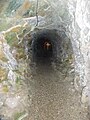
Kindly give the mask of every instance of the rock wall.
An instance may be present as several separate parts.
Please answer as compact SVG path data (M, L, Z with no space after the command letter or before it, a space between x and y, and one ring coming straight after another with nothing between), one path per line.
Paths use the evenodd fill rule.
M75 65L76 71L79 75L80 76L80 80L79 84L82 88L82 102L85 102L85 99L87 99L87 95L89 95L90 93L90 79L89 81L90 73L90 29L89 31L90 27L90 22L89 24L90 18L90 14L89 16L90 8L90 1L86 0L78 0L76 1L70 1L68 5L69 5L69 11L72 17L72 22L70 26L70 33L72 37L73 41L72 40L73 44L73 47L75 55ZM76 80L77 82L77 79Z

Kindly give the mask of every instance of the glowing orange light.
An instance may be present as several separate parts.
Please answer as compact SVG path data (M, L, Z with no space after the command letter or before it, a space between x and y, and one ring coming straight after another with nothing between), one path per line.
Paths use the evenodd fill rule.
M44 49L48 49L47 50L50 48L51 44L49 42L45 42L44 45Z

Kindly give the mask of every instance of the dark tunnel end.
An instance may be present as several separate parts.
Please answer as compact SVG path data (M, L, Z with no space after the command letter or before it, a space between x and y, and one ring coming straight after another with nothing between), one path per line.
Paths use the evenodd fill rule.
M31 44L32 48L32 52L33 60L36 62L44 62L45 63L53 61L56 57L55 57L57 53L55 52L57 51L56 48L56 37L55 32L47 30L41 30L43 31L39 31L33 34L32 35L32 46Z
M34 62L38 64L38 63L42 64L41 63L45 64L54 62L58 62L58 61L60 62L64 60L68 57L72 55L73 52L71 43L70 39L67 37L64 31L60 31L55 29L51 30L52 29L37 29L39 30L34 30L34 31L28 34L28 36L29 36L31 37L27 37L25 38L28 44L26 46L28 50L28 55L32 62Z

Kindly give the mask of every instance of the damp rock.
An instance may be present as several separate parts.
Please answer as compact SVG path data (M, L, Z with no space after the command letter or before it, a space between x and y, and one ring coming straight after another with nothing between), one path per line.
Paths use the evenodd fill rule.
M16 76L12 70L10 70L8 74L8 77L9 81L12 85L15 84L16 78Z
M82 91L81 102L83 103L87 103L88 101L88 87L85 87Z
M0 103L0 109L3 105L3 102L1 100Z
M17 96L19 97L11 97L6 99L5 103L8 107L12 109L16 107L17 107L17 106L19 102L19 98L21 97Z

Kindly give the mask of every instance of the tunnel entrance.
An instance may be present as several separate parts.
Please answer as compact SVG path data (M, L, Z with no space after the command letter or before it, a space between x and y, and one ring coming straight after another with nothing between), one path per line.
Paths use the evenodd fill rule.
M26 44L26 48L28 52L28 57L32 63L41 64L45 65L52 64L52 62L55 63L64 63L64 61L68 59L72 56L73 52L71 42L70 40L66 35L64 31L62 31L54 29L36 29L30 33L27 34L27 36L25 36L24 40Z
M45 63L43 64L48 63L50 63L54 58L55 60L55 53L54 53L56 50L56 41L55 43L56 39L55 37L56 37L54 34L47 30L42 30L44 31L40 31L32 35L32 52L33 60L36 62L41 63Z

